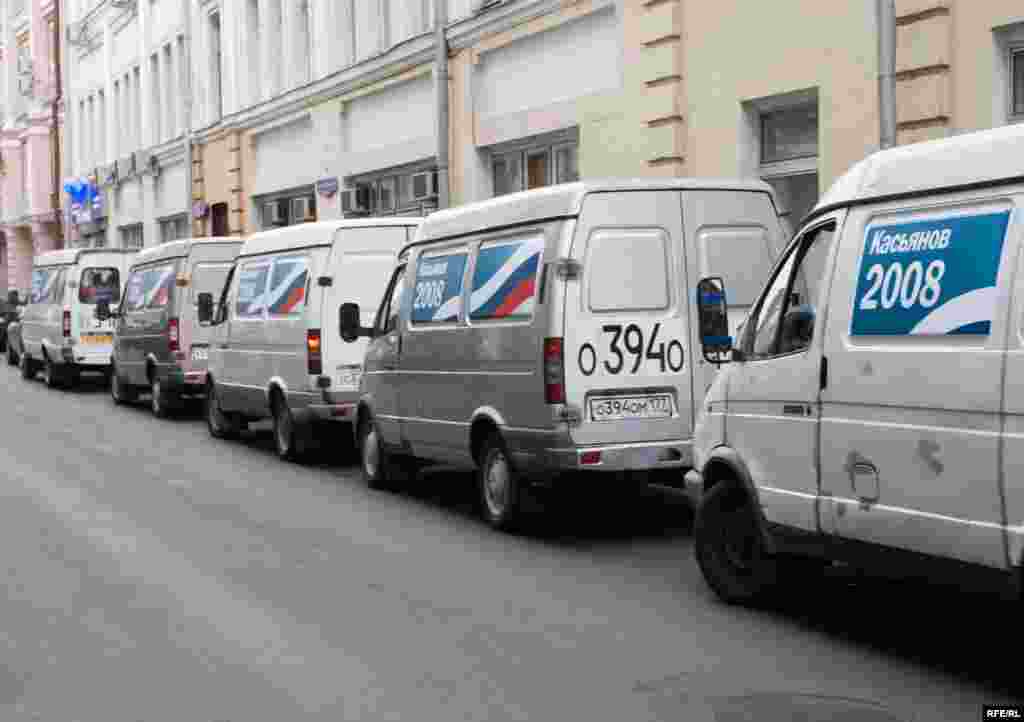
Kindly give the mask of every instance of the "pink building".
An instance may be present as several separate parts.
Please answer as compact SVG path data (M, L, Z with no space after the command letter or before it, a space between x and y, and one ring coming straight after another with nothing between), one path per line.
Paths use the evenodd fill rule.
M58 78L55 25L58 20L55 4L61 0L8 0L0 5L0 25L2 29L2 127L0 131L0 157L3 163L0 178L0 290L6 295L6 289L27 290L30 286L33 255L63 247L61 202L63 192L54 181L63 177L63 154L57 155L63 114Z

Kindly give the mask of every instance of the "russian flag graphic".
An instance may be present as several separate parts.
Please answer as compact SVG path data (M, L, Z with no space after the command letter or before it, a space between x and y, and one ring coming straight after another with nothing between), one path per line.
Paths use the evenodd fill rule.
M281 315L288 314L298 308L304 299L304 295L307 277L307 270L304 264L299 264L297 270L293 271L276 286L270 292L271 303L269 308L270 313Z
M470 299L470 315L472 319L508 318L529 315L533 308L537 274L544 239L538 238L522 242L485 248L480 250L474 274L472 293Z

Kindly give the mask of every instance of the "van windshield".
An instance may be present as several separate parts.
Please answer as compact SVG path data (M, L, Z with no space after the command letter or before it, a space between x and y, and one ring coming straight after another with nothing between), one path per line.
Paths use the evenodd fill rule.
M83 271L79 286L79 301L84 304L95 304L101 301L106 301L112 305L120 302L120 279L118 269L109 267L102 268L88 268Z

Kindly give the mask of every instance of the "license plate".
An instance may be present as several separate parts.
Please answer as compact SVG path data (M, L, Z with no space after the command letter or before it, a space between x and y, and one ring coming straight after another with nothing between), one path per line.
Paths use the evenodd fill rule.
M81 342L84 344L95 345L108 344L112 343L112 335L106 334L92 334L81 336Z
M208 361L208 348L204 347L193 347L191 351L191 360L196 361Z
M620 396L595 398L590 400L590 412L591 420L596 422L613 421L628 419L645 419L668 418L672 416L673 408L671 395L666 394L641 396Z
M339 368L337 371L338 379L338 386L341 388L358 388L362 373L360 369Z

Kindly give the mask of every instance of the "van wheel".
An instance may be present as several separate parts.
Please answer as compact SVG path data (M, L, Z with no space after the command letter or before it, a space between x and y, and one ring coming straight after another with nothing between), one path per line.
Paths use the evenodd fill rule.
M123 382L115 364L111 366L109 385L111 397L115 404L120 405L134 402L137 397L134 389L127 384Z
M23 354L20 359L20 365L21 377L25 380L33 380L36 374L36 369L31 357L27 354Z
M234 415L224 412L221 408L215 385L211 382L207 387L205 402L205 414L210 435L215 438L222 439L236 438L242 429L242 425Z
M503 531L514 531L521 526L524 497L524 486L519 475L513 465L502 438L497 432L492 432L483 445L479 470L479 484L484 518L493 528Z
M369 489L394 491L400 488L401 484L407 480L404 470L384 448L380 434L375 422L372 417L361 421L358 428L357 440L360 462L363 477Z
M43 365L43 381L48 388L59 388L65 386L65 380L64 375L49 358L46 358Z
M307 457L311 447L311 431L307 426L297 425L285 399L279 394L275 393L272 408L272 415L275 444L278 455L281 459L294 462L301 461Z
M18 359L16 354L12 346L9 343L6 351L7 365L12 367L18 365Z
M752 503L745 491L735 484L719 483L703 496L698 508L694 528L695 552L698 564L706 581L719 598L730 604L749 604L763 601L775 589L778 578L778 563L765 549Z
M151 385L151 409L154 416L158 418L168 418L176 407L174 395L166 389L163 383L154 375Z

